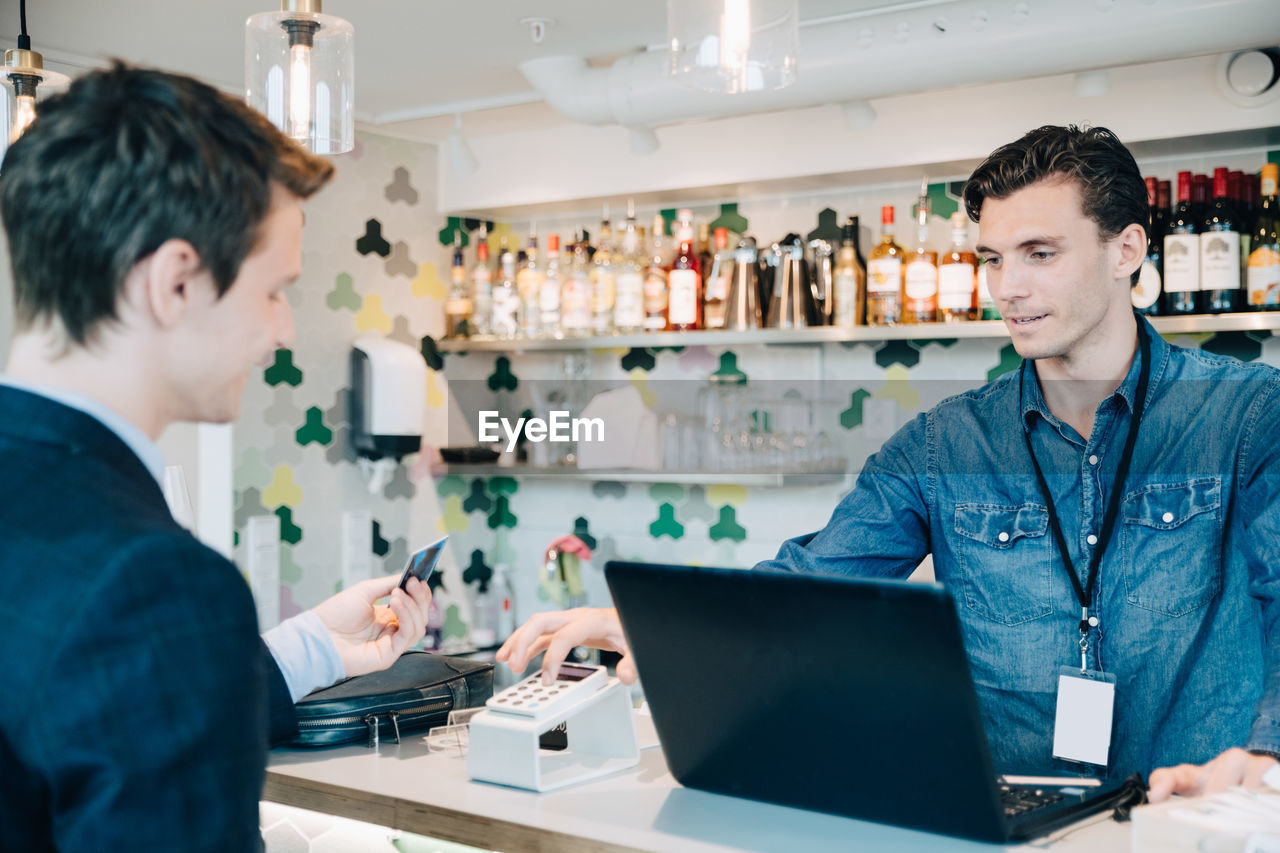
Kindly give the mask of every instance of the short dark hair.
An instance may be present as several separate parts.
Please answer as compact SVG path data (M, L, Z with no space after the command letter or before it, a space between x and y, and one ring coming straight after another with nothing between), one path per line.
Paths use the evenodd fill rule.
M1056 177L1075 181L1080 189L1084 216L1094 221L1104 239L1114 238L1131 224L1137 224L1150 234L1150 212L1144 179L1131 153L1110 130L1102 127L1082 128L1074 125L1062 126L1046 125L1031 131L1018 140L996 149L971 175L962 192L968 216L979 223L982 205L986 198L1002 199L1022 188L1047 178ZM1136 284L1141 270L1132 273L1132 283Z
M244 103L190 77L116 63L80 77L65 92L42 102L37 118L20 139L9 148L0 167L0 207L12 262L16 322L25 329L41 318L59 317L71 341L84 346L101 322L117 319L117 301L130 268L174 237L190 242L223 295L234 281L244 259L254 247L276 183L300 198L308 198L330 180L333 164L304 150Z

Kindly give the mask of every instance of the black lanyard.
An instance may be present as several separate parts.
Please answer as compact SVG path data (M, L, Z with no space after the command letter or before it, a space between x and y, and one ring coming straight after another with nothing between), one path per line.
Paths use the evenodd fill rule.
M1082 671L1088 646L1087 637L1090 626L1089 609L1096 584L1100 559L1105 551L1114 527L1144 409L1150 373L1150 340L1143 320L1136 317L1140 346L1140 370L1129 430L1098 535L1097 542L1090 556L1084 583L1079 578L1072 562L1049 488L1033 449L1030 432L1024 423L1024 436L1040 489L1047 506L1049 522L1069 579L1083 612L1079 626L1081 635Z

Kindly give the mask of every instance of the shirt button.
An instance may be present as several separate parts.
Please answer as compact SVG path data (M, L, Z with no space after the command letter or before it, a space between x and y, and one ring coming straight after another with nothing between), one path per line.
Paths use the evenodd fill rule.
M1096 466L1098 463L1098 457L1095 455L1090 455L1088 459L1090 465Z
M1165 512L1162 517L1162 521L1165 523L1169 523L1173 521L1174 515L1170 512Z
M1001 532L998 536L999 541L1003 542L1007 542L1010 538L1008 532Z
M1089 534L1086 541L1090 545L1095 545L1097 542L1097 536L1093 534Z

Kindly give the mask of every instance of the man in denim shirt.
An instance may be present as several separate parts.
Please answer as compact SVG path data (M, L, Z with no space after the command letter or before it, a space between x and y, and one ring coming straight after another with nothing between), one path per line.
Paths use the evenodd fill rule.
M990 384L944 401L902 428L870 460L823 530L789 540L758 568L827 574L905 578L931 552L936 576L954 595L996 766L1010 770L1052 767L1059 667L1080 663L1083 644L1089 669L1116 676L1114 725L1108 764L1096 772L1113 777L1191 762L1151 773L1153 799L1256 782L1280 753L1280 646L1272 641L1280 609L1280 370L1169 345L1131 308L1130 293L1146 254L1149 213L1144 182L1130 152L1105 128L1044 127L996 151L973 173L963 193L969 216L982 224L978 252L987 266L988 284L1024 364ZM612 610L537 616L509 641L504 653L518 669L529 653L548 648L546 668L554 668L571 646L582 642L626 650ZM1117 484L1135 408L1142 412L1126 476ZM1063 547L1078 579L1093 595L1086 600L1071 581ZM1114 523L1104 525L1108 501L1120 487ZM1086 583L1094 549L1102 548L1093 586ZM1031 453L1044 474L1042 489Z

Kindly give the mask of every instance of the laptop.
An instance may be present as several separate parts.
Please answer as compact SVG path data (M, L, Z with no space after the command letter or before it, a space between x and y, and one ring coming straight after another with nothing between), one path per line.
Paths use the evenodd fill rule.
M687 787L988 842L1023 841L1129 799L1125 785L1103 786L1091 778L1068 784L1010 784L997 777L989 751L955 608L948 591L934 584L610 561L604 568L671 773Z

